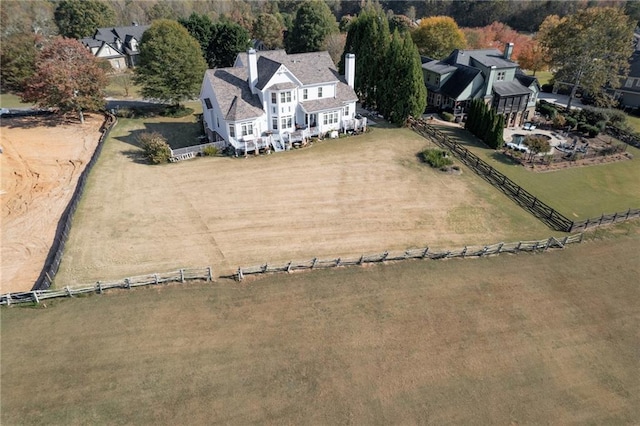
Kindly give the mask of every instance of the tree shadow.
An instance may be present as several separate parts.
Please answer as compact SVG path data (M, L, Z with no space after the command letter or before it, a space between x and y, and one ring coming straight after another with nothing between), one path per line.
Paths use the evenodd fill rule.
M0 127L15 128L29 129L41 127L56 127L60 125L65 125L74 123L74 121L62 115L53 113L49 111L41 111L30 110L26 111L21 111L20 113L3 115L0 121Z
M156 132L160 134L165 138L171 149L175 149L202 144L201 136L202 136L198 123L162 122L160 123L143 123L144 129L139 129L131 130L128 134L115 137L114 139L128 144L137 149L123 151L123 154L136 162L139 162L137 156L133 153L138 153L142 155L141 145L139 141L141 136L146 133L152 133ZM143 155L141 163L147 163Z
M498 162L502 164L509 165L520 165L520 162L517 161L511 157L510 157L506 155L500 151L494 151L494 152L490 154L490 157Z

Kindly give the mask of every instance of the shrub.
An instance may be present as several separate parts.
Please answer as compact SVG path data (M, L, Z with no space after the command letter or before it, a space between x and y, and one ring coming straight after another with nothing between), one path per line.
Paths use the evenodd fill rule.
M578 124L578 131L589 134L589 136L594 137L598 135L600 131L598 127L582 122Z
M426 149L420 153L420 157L424 162L428 163L431 167L436 168L441 168L449 166L453 164L453 160L448 156L446 151L438 149Z
M557 114L553 119L553 123L555 127L560 128L565 127L566 123L566 119L563 115L559 114Z
M218 148L212 145L211 145L203 148L202 152L203 156L214 156L218 154Z
M553 89L553 84L548 83L541 85L541 91L547 93L551 93Z
M181 118L190 115L195 111L191 108L189 108L182 105L172 105L165 108L161 113L162 116L176 118Z
M539 112L544 115L549 117L551 119L555 118L557 111L554 107L550 105L545 103L544 104L540 103L538 108Z
M449 112L443 111L441 114L441 115L444 121L452 122L455 120L455 116Z
M135 117L135 113L132 109L128 108L120 108L116 109L115 114L118 118L133 118Z
M570 116L566 116L565 119L565 125L567 126L571 126L572 129L575 128L578 122L575 118Z
M153 132L151 133L147 132L142 134L138 138L146 158L153 164L159 164L167 162L171 156L171 150L164 137L159 132Z

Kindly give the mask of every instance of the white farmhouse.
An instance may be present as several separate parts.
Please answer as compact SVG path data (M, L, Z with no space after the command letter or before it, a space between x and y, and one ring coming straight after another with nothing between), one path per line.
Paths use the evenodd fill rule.
M304 141L311 136L324 136L327 132L362 128L366 123L365 119L356 119L355 110L357 98L353 88L355 75L355 55L347 54L345 65L346 78L340 77L328 52L317 52L297 54L288 54L282 50L256 52L251 48L247 53L239 54L233 67L206 70L200 95L203 107L203 120L206 133L210 142L215 142L221 149L231 145L238 152L247 152L273 148L277 151L288 149L295 143Z

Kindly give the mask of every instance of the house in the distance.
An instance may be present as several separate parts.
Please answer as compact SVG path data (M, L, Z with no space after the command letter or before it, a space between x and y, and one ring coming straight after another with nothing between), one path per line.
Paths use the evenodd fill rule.
M608 92L613 95L614 99L617 99L622 107L630 109L635 109L640 107L640 50L636 50L631 57L629 63L630 66L627 75L621 78L620 86L615 89L608 88Z
M101 28L97 29L93 36L84 38L80 40L96 57L108 60L114 69L120 71L133 67L137 64L139 53L139 43L145 30L150 27L147 25L130 25L132 26Z
M472 100L478 98L482 99L498 113L505 115L505 123L507 127L518 126L535 115L535 106L540 88L536 78L525 75L511 58L514 44L508 43L504 52L494 49L470 50L455 50L449 57L440 61L422 57L422 67L428 94L428 107L444 110L452 110L457 119L463 118Z
M312 136L325 136L328 132L360 128L367 124L365 119L356 119L355 110L357 98L353 88L355 73L355 55L347 54L345 70L346 78L339 75L328 52L316 52L296 54L287 54L284 50L258 51L251 49L246 53L239 54L233 67L206 70L200 95L203 107L203 122L208 139L222 148L231 146L238 152L247 152L273 148L277 151L290 148L295 143L302 143Z

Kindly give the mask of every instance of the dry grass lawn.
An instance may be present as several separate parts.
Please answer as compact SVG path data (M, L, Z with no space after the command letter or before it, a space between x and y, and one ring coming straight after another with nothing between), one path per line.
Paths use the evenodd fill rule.
M162 122L123 119L114 130L93 173L74 222L56 286L75 285L184 267L213 266L216 273L228 273L241 266L318 257L352 256L389 250L430 246L434 248L457 248L469 244L486 244L548 237L553 232L464 167L462 176L443 174L419 163L416 155L428 142L408 129L376 129L367 135L319 143L310 148L252 158L201 158L176 164L150 166L137 160L136 135L145 130L159 130L171 135L174 131L163 117Z
M48 308L2 308L2 366L1 423L67 425L102 424L436 424L635 424L640 417L638 342L640 322L640 270L637 255L640 239L637 226L624 225L618 229L631 234L573 245L562 251L470 260L420 261L272 276L253 281L185 284L107 293L101 296L47 302ZM600 237L612 231L598 231Z

